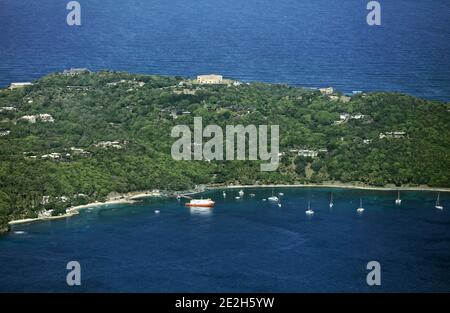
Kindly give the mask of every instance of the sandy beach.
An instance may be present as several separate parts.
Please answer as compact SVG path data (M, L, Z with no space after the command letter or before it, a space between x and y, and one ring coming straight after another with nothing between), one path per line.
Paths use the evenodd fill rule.
M437 188L425 186L420 186L408 187L404 186L400 187L381 187L361 185L348 184L340 183L331 183L327 184L285 184L263 185L235 185L219 186L209 187L206 189L234 189L257 188L338 188L368 190L393 191L427 191L446 192L450 192L450 188L446 188L438 187Z
M80 210L114 204L131 204L137 202L128 198L124 198L122 199L116 199L108 200L104 202L95 202L84 205L82 205L71 207L66 210L66 214L56 216L42 217L22 219L10 221L8 224L11 225L26 223L41 221L52 220L66 218L71 217L78 214Z

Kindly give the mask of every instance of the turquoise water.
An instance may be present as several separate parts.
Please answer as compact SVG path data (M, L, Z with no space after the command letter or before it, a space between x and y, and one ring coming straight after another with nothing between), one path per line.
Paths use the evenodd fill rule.
M30 224L15 225L11 233L0 237L0 291L51 291L72 292L76 291L223 292L314 292L345 291L351 292L408 291L450 291L450 198L448 193L440 193L445 210L441 211L434 209L436 192L402 192L402 206L395 206L396 192L314 188L300 189L278 188L275 192L283 192L281 207L261 200L271 195L271 189L248 189L243 199L236 201L237 190L228 190L226 200L222 196L222 191L213 191L203 194L217 200L216 207L212 209L192 210L175 200L146 200L134 205L116 205L83 211L76 217ZM66 264L74 259L81 264L81 287L66 286ZM366 283L366 263L374 260L381 263L381 286L369 287ZM366 210L361 216L355 212L361 196ZM305 215L308 198L315 213L311 218ZM330 191L334 192L335 206L330 210L328 203ZM257 195L253 198L248 195L252 192Z
M5 86L14 81L29 81L50 73L72 67L86 67L94 70L107 69L135 72L190 76L217 72L229 77L246 81L265 81L312 87L333 86L344 93L355 90L370 91L399 91L423 97L450 101L450 25L449 21L450 0L406 0L382 1L382 26L370 28L366 22L368 0L276 0L203 0L187 1L183 0L81 1L81 27L69 27L66 23L66 4L70 1L50 0L0 0L0 86Z

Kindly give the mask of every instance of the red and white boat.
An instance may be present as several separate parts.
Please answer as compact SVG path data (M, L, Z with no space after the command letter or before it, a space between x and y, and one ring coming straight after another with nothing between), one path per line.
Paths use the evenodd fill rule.
M190 202L186 203L186 206L193 207L214 207L215 203L215 202L210 199L191 199Z

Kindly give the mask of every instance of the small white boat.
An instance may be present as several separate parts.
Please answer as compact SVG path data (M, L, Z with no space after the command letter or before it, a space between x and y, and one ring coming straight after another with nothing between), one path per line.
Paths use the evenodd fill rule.
M277 195L281 196L284 196L284 193L281 192Z
M358 209L357 207L357 212L359 213L363 213L365 209L362 207L362 198L360 198L360 205Z
M398 191L398 196L396 200L395 201L396 206L397 205L401 205L401 201L402 201L400 198L400 191Z
M226 198L226 193L227 192L223 191L223 198Z
M278 203L278 207L281 207L282 206L281 203Z
M256 194L252 193L251 192L250 197L255 197L255 195Z
M279 198L278 197L273 195L273 189L272 192L272 196L267 198L268 200L274 202L278 202L279 200Z
M310 201L308 201L308 208L305 212L306 215L313 215L314 213L314 212L310 207Z
M244 195L244 191L241 189L238 194L239 194L240 197L243 197Z
M438 191L438 194L435 207L436 209L443 210L443 207L440 203L440 194Z
M160 212L160 210L155 210L154 212L155 214L159 214Z
M330 196L330 201L329 206L331 209L334 205L333 200L333 194L332 192Z
M262 199L262 201L266 201L268 199L263 198L265 199Z
M237 196L234 198L237 200L241 199L241 197Z

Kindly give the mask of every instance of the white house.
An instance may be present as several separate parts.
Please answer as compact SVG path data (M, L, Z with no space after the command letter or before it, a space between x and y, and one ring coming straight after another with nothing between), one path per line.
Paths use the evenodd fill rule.
M389 138L397 138L395 139L401 138L403 138L407 135L406 134L405 132L395 131L396 132L392 132L380 133L379 137L380 139Z
M221 75L214 74L211 74L207 75L198 75L197 78L197 83L202 84L219 84L223 83L223 76Z
M49 153L51 154L46 154L41 156L42 159L48 159L57 160L61 159L61 154L59 153Z
M64 70L63 74L70 76L75 76L86 73L90 73L91 71L86 68L72 68L68 70Z
M318 153L318 151L306 149L302 149L298 151L298 154L299 156L308 157L314 158L317 157Z
M353 115L352 114L351 119L355 119L358 120L364 118L364 115L360 113L358 113Z
M330 95L334 93L334 88L332 87L329 87L325 88L319 88L319 91L323 94Z
M340 116L340 120L343 121L347 120L350 116L349 113L341 113Z
M31 86L34 84L30 82L14 82L16 83L11 83L9 87L10 90L22 88L29 86Z
M54 121L53 117L49 114L39 114L39 116L40 120L44 122L48 122L53 123Z
M43 122L48 122L53 123L54 121L53 117L49 114L39 114L35 115L25 115L19 118L19 120L24 120L31 123L35 123L39 120Z
M11 106L8 106L0 108L0 112L14 112L18 110L14 107Z

